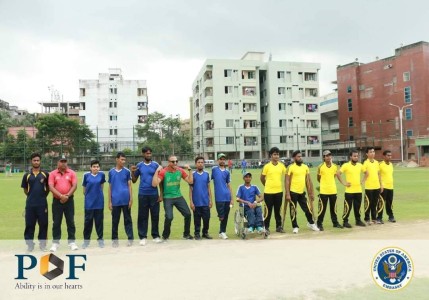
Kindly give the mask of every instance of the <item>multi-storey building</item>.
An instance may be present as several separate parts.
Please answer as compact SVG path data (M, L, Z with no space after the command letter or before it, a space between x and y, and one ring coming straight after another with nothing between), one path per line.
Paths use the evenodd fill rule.
M312 157L320 157L320 115L318 111L318 76L319 64L263 61L264 52L248 52L240 60L227 60L209 59L204 64L193 84L193 94L191 110L194 152L202 154L208 159L215 159L218 153L226 153L229 158L239 159L243 158L259 160L266 157L269 149L274 146L280 147L283 155L289 156L293 150L299 149L303 151L305 155Z
M100 145L100 151L107 152L128 148L134 150L136 149L138 139L136 135L135 126L145 122L148 114L148 101L146 80L124 80L122 74L121 69L109 69L109 73L100 73L98 79L94 80L79 80L80 97L79 95L80 108L79 115L82 122L88 125L90 129L94 132Z
M403 146L404 159L412 159L419 160L421 156L429 155L429 144L420 143L416 144L421 147L420 152L416 145L415 139L425 138L429 137L429 91L427 83L429 79L429 42L420 42L395 49L395 55L364 64L358 61L337 67L339 126L339 137L341 141L355 141L357 149L363 149L369 146L375 146L379 158L383 149L389 149L393 151L393 159L401 161L401 143ZM403 137L401 140L401 123L403 130ZM402 122L400 112L403 113Z

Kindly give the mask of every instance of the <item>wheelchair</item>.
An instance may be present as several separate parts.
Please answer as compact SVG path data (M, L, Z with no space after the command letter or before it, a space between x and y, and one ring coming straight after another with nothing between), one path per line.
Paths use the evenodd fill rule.
M235 233L236 235L244 240L251 234L248 229L248 222L246 217L244 213L244 207L240 202L239 208L235 211L234 218L234 227ZM262 207L262 222L264 221L268 213L268 210L266 206L262 202L257 205L261 207ZM267 230L265 228L263 223L262 229L259 233L255 231L255 233L259 234L265 239L267 239L269 234Z

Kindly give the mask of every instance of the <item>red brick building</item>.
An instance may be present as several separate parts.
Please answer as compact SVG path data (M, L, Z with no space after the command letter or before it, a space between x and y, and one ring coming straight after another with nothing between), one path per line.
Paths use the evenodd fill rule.
M429 155L427 146L417 147L415 142L416 138L429 138L429 42L420 42L395 49L395 55L368 63L355 62L337 67L339 127L341 141L354 140L358 149L362 150L368 146L374 146L377 151L377 158L381 158L381 152L386 149L392 150L394 160L400 161L401 150L399 108L403 107L403 131L404 159L420 160L423 156ZM399 107L388 105L390 103Z

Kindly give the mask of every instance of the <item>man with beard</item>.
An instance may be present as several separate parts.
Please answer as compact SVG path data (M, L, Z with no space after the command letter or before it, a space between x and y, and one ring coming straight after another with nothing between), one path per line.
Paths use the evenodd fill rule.
M151 218L151 234L155 243L159 243L162 242L159 233L159 221L160 203L161 199L158 193L158 188L152 186L152 180L156 170L160 167L158 163L152 160L152 149L147 146L142 148L143 161L139 162L136 166L131 166L131 170L132 182L135 183L140 176L140 180L138 198L139 202L138 207L138 233L140 240L140 245L142 246L146 245L147 241L148 222L149 218L149 211Z
M233 205L232 192L230 181L230 175L229 171L225 167L226 155L222 153L218 153L218 166L214 166L212 169L211 179L214 181L215 199L216 207L220 223L219 237L225 240L229 238L226 234L226 230L229 212Z
M365 173L363 181L365 184L365 193L366 197L365 214L365 219L367 225L376 224L382 224L382 220L377 220L377 205L379 198L380 194L383 190L383 186L381 184L380 169L378 161L374 159L375 157L375 147L368 147L366 150L367 159L364 161L362 170Z
M314 202L314 196L313 185L310 177L308 165L303 164L301 151L297 150L292 153L292 155L294 162L288 169L285 181L285 187L286 191L285 200L289 201L290 205L290 213L293 229L293 233L297 234L299 232L299 228L296 217L297 202L305 214L308 222L307 225L312 231L320 231L314 222L312 213L308 202L306 198L304 189L306 188L308 194L311 202Z
M384 160L380 163L380 174L382 182L383 188L384 188L381 194L385 202L386 212L389 218L388 220L393 223L396 222L393 213L393 165L391 162L392 154L390 150L385 150L383 153ZM380 211L378 215L377 219L382 222L383 210Z
M25 227L24 236L27 246L27 251L30 252L34 250L34 242L33 242L36 224L36 221L39 225L39 235L38 233L39 246L42 251L46 251L46 245L48 226L48 217L47 196L49 193L48 179L49 173L40 169L41 161L41 156L38 152L31 154L31 163L32 167L30 172L24 174L21 185L26 196L27 196L25 210Z
M351 224L348 221L349 216L352 208L353 208L357 227L358 226L365 227L366 225L361 221L360 210L362 199L361 177L362 169L362 164L358 162L359 158L359 154L357 150L352 150L349 155L349 162L342 165L340 169L340 173L344 173L346 177L346 182L345 197L343 219L343 226L347 228L352 228Z

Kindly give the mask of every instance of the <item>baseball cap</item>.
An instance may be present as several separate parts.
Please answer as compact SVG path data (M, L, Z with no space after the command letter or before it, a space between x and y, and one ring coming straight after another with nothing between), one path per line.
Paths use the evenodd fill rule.
M247 176L253 177L251 176L253 175L249 172L248 172L244 174L243 177L243 178Z
M323 150L323 156L331 155L331 152L329 150L325 150L324 152Z
M59 158L59 161L67 161L67 159L65 155L61 155Z
M219 153L218 155L218 159L225 158L226 158L226 155L223 153Z

